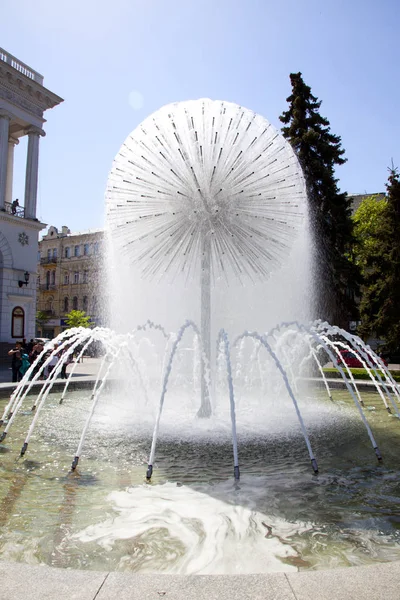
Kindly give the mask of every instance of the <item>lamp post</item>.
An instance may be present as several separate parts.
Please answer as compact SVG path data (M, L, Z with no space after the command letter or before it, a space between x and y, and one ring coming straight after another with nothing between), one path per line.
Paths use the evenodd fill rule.
M19 279L18 284L20 288L24 285L28 285L30 277L30 275L28 271L25 271L24 276L24 281L20 280Z

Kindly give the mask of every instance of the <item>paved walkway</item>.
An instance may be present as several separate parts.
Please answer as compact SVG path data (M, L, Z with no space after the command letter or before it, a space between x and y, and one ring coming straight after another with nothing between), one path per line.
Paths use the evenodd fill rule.
M59 569L42 566L33 566L16 563L0 563L0 598L6 600L25 600L33 596L42 600L158 600L162 597L166 600L400 600L400 562L368 566L320 571L304 571L296 573L275 573L260 575L200 575L192 576L113 573Z

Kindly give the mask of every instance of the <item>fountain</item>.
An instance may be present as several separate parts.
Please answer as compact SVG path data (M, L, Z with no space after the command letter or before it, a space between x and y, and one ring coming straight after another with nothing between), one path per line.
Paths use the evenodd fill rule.
M389 369L362 340L340 328L318 321L303 325L297 297L287 320L274 327L263 310L258 316L263 329L243 331L216 318L215 299L221 288L232 305L250 280L259 302L265 280L272 281L265 298L276 305L277 279L307 224L305 188L301 170L291 147L264 118L232 103L203 100L168 105L144 121L126 140L116 158L108 182L106 197L111 282L114 293L109 309L113 328L75 329L65 331L38 357L39 371L32 365L2 410L0 448L5 457L13 455L13 443L21 443L18 462L4 466L2 504L13 528L19 532L25 486L40 494L39 480L52 490L48 505L50 542L35 534L39 547L18 551L19 538L4 546L1 554L19 560L34 556L53 565L141 570L167 570L171 572L245 572L259 569L288 570L300 567L335 566L332 556L342 548L342 565L369 561L372 556L353 554L346 536L365 498L353 509L352 490L372 486L388 516L385 521L376 507L370 529L352 535L384 561L398 557L395 526L388 525L395 511L400 390ZM94 341L104 349L89 395L69 391L78 361ZM190 317L174 331L148 319L137 325L142 312L163 304L156 292L163 285L162 299L171 299L168 323L180 318L182 304ZM368 386L360 384L340 358L342 348L355 352L370 378ZM251 564L235 549L238 545L269 559ZM58 380L63 365L73 355L77 358L65 383ZM47 379L38 386L39 379L54 355L61 357ZM323 366L329 361L336 368L340 379L329 379ZM62 504L61 516L55 525L51 518L54 502ZM368 443L372 448L379 465L370 466ZM229 484L226 468L233 463L234 482ZM324 555L325 538L335 550ZM292 282L297 274L289 269L284 276ZM307 249L299 258L307 268ZM82 492L89 486L93 501ZM246 468L239 471L239 455ZM109 501L116 516L109 517ZM315 449L323 456L318 465Z

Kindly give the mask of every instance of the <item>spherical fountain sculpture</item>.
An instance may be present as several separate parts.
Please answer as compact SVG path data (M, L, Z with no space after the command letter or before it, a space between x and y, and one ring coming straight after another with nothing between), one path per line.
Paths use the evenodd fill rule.
M164 107L146 119L126 140L116 158L109 178L106 197L109 235L120 251L142 266L143 276L172 275L178 271L201 278L201 340L204 353L200 416L210 416L211 408L206 372L211 362L211 282L219 273L228 279L265 278L285 257L305 211L306 193L302 172L292 148L267 120L251 111L235 104L205 99L176 103Z
M200 406L196 405L197 423L215 425L215 380L222 376L228 389L230 422L233 446L235 493L240 494L236 414L239 402L237 390L254 388L264 406L265 386L277 372L282 386L273 392L278 398L285 393L294 411L315 475L319 470L305 424L303 408L298 400L300 386L307 378L307 365L313 363L317 368L331 404L336 405L335 392L322 367L327 358L335 366L360 416L378 460L381 456L364 407L364 393L340 358L342 348L353 351L365 367L386 411L399 417L399 389L392 376L377 355L357 337L325 323L316 322L308 326L293 322L284 323L264 333L246 331L230 344L227 331L221 330L217 336L217 354L214 361L211 342L212 290L220 279L241 281L265 279L284 262L306 213L306 197L303 176L291 147L266 120L250 111L231 103L200 100L169 105L149 117L128 137L115 159L108 183L106 196L108 236L117 253L140 269L142 278L172 280L183 275L188 282L200 280L200 327L188 319L175 335L150 321L127 333L116 333L104 328L67 331L56 339L49 355L43 352L41 369L33 365L4 408L1 425L6 425L0 439L4 442L18 414L30 418L23 410L31 391L54 354L62 354L57 366L43 384L32 406L32 419L20 453L24 456L65 361L74 353L79 358L94 341L101 343L105 350L93 387L72 464L71 477L75 474L94 415L118 361L124 362L129 391L142 393L144 410L150 404L147 378L148 365L141 360L140 336L156 332L165 343L161 354L162 371L156 385L159 395L153 423L153 436L146 474L148 482L152 476L156 445L165 398L174 372L184 333L191 328L194 332L193 363L199 372ZM68 389L74 373L63 386L59 403L69 405ZM153 486L147 486L143 501L151 505ZM253 419L247 441L261 431ZM85 531L82 539L93 540L102 533ZM257 515L257 523L268 530L267 538L271 537L271 528ZM278 435L283 438L289 425L285 414L284 428ZM251 372L255 364L258 373L243 377L243 372ZM322 419L330 413L319 408ZM252 347L246 359L246 343ZM264 370L267 361L274 369ZM181 443L181 433L178 428L176 436ZM226 518L235 519L234 510ZM178 499L175 491L170 499Z

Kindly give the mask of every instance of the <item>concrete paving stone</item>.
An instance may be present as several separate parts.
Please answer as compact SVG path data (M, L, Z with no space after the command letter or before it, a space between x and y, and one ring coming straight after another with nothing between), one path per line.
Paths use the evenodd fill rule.
M265 575L196 575L190 576L168 575L137 575L121 573L110 573L95 600L228 600L296 600L284 573L273 573Z
M35 566L18 563L12 563L0 562L0 600L26 600L33 597L42 600L93 600L108 574L86 571L74 571L66 569L58 569L45 566Z
M297 573L287 573L286 576L293 590L297 600L400 600L400 562L357 567L353 567L319 571L305 571Z

